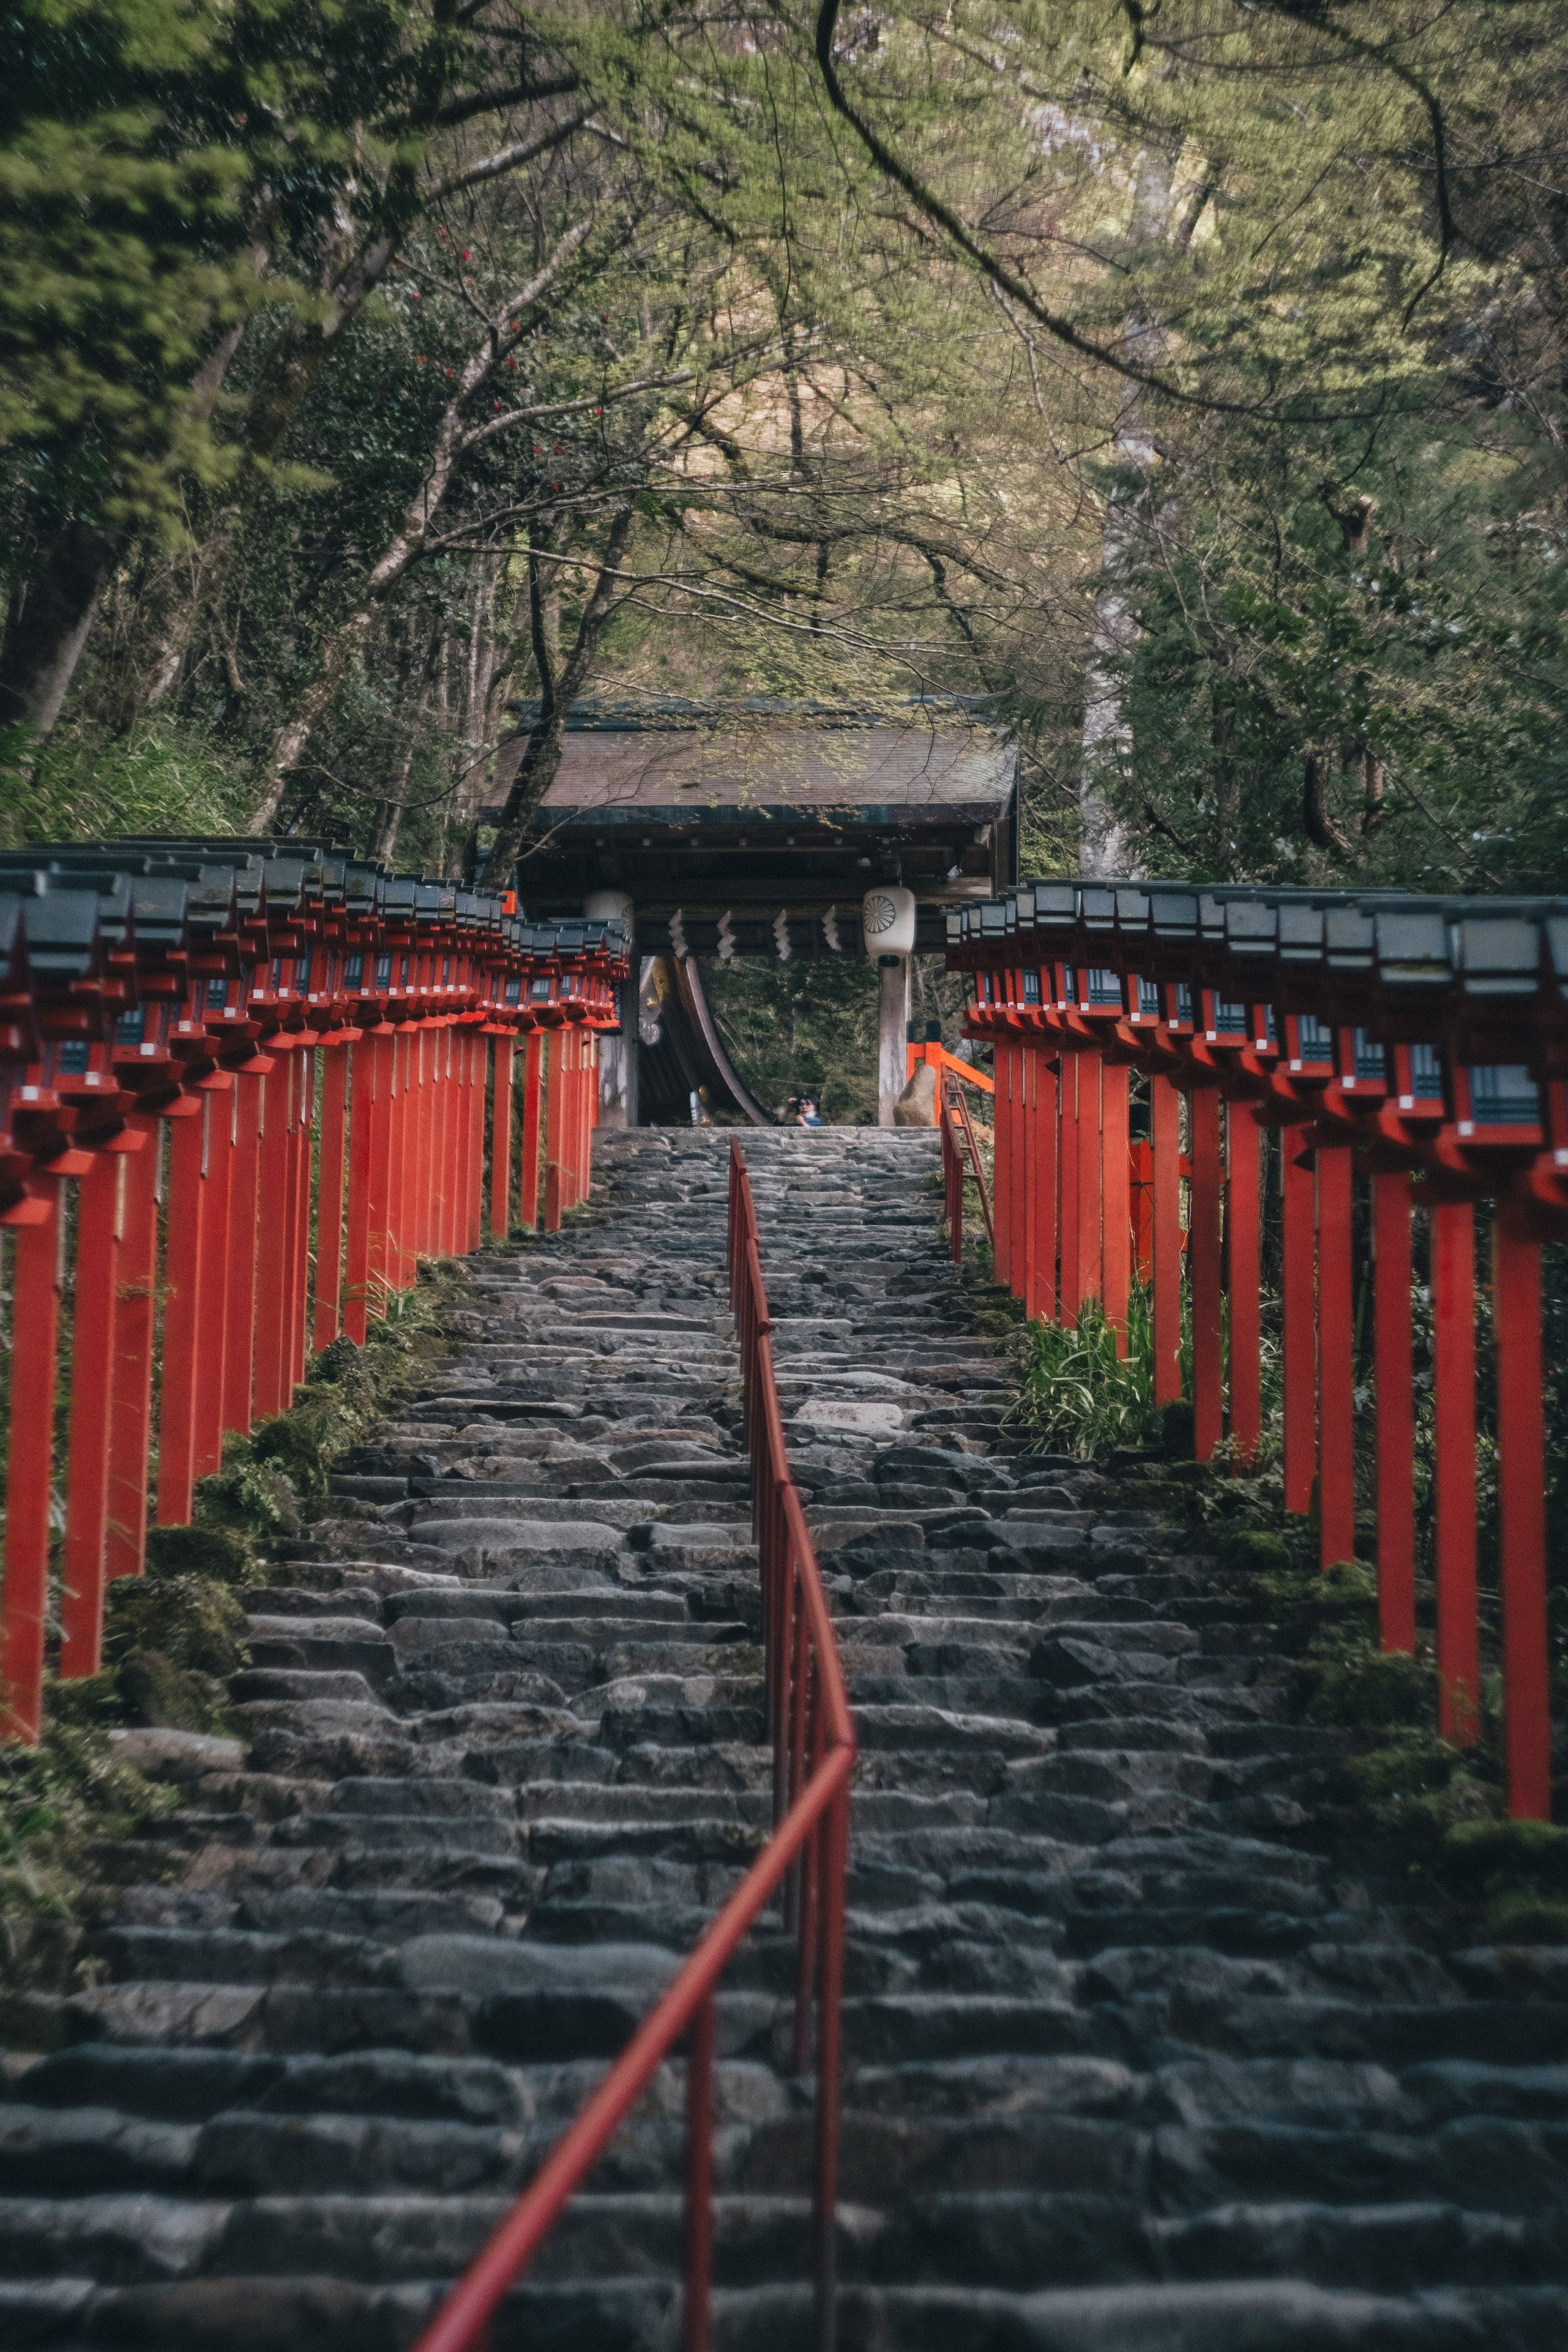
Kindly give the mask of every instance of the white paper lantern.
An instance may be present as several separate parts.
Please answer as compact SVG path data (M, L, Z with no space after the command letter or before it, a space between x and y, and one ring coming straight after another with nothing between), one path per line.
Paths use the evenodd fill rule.
M913 891L899 886L884 886L867 891L862 901L862 932L867 954L906 956L914 952L915 940L916 904Z

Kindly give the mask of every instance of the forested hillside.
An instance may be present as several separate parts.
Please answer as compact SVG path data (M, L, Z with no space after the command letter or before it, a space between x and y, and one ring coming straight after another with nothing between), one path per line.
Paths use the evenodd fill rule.
M1551 0L1009 0L1005 6L685 5L626 0L14 0L0 98L0 503L6 604L0 693L8 837L168 826L325 832L406 863L503 877L554 771L561 718L576 697L776 697L862 706L937 691L987 697L1023 745L1028 862L1281 880L1382 878L1419 887L1563 887L1565 100L1568 26ZM531 730L500 830L478 825L501 740Z

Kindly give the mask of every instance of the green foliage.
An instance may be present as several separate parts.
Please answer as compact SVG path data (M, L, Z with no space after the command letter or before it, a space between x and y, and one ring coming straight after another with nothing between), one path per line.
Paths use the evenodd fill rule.
M1118 1353L1117 1334L1096 1300L1085 1303L1072 1326L1039 1321L1029 1324L1021 1344L1021 1377L1009 1418L1011 1425L1028 1432L1039 1451L1065 1451L1086 1460L1114 1446L1144 1446L1157 1433L1158 1423L1154 1399L1153 1320L1146 1297L1135 1286L1130 1297L1126 1355Z
M198 1578L235 1588L259 1580L260 1572L249 1540L235 1528L218 1524L200 1523L183 1527L155 1528L148 1531L146 1556L147 1576L155 1579Z
M174 1666L221 1678L235 1671L245 1661L245 1611L231 1587L199 1575L166 1572L157 1576L117 1579L109 1588L104 1645L108 1662L118 1664L134 1651L154 1651Z
M176 1801L173 1791L158 1789L114 1756L102 1730L82 1723L54 1722L38 1746L0 1748L0 1984L57 1985L69 1980L79 1927L93 1906L88 1885L92 1858L106 1842L127 1839L143 1816Z
M209 833L220 836L241 828L252 804L248 779L217 756L210 740L187 727L152 730L121 741L107 739L101 730L73 728L59 732L35 762L25 730L0 730L0 847L20 847L30 842L128 835Z

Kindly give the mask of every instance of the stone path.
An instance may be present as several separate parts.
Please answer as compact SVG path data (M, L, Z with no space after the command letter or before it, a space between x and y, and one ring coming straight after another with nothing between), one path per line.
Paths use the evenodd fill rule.
M934 1241L936 1140L922 1134L832 1131L747 1137L792 1453L833 1591L860 1729L846 2011L842 2342L846 2352L1315 2352L1316 2347L1534 2352L1568 2342L1568 1955L1539 1957L1526 2001L1508 1954L1451 1951L1407 1892L1322 1854L1286 1784L1331 1739L1281 1722L1281 1660L1139 1485L1010 1452L998 1433L1005 1371ZM66 2004L67 2048L10 2058L0 2128L0 2337L6 2345L246 2352L401 2352L690 1946L766 1832L755 1580L724 1273L726 1137L647 1132L598 1139L598 1215L545 1247L479 1260L462 1352L336 1484L339 1516L291 1546L253 1602L252 1665L233 1686L245 1747L132 1734L189 1786L147 1842L147 1872L100 1942L105 1979ZM747 1945L720 2000L716 2344L756 2352L805 2346L808 2098L788 2074L789 1948L769 1933ZM627 2352L676 2341L682 2086L667 2069L497 2330L496 2344Z

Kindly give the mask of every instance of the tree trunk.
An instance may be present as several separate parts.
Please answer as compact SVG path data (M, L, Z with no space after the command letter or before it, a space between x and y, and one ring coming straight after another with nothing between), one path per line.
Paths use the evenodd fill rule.
M1309 839L1321 847L1343 853L1349 845L1328 811L1327 783L1330 763L1326 756L1316 752L1305 755L1303 765L1302 827Z
M29 583L24 603L8 629L0 660L0 724L27 727L40 744L51 734L111 572L116 549L108 533L78 520L66 525L55 539L42 572Z
M530 730L482 875L482 887L497 893L512 888L512 875L531 818L545 798L559 767L564 721L588 675L614 599L614 582L630 534L634 509L629 498L614 513L594 587L583 609L570 656L559 668L549 648L538 546L530 549L528 588L531 634L540 685L540 714Z
M1364 834L1370 834L1381 824L1384 814L1385 780L1384 764L1370 749L1364 749L1361 755L1364 796L1361 827Z

